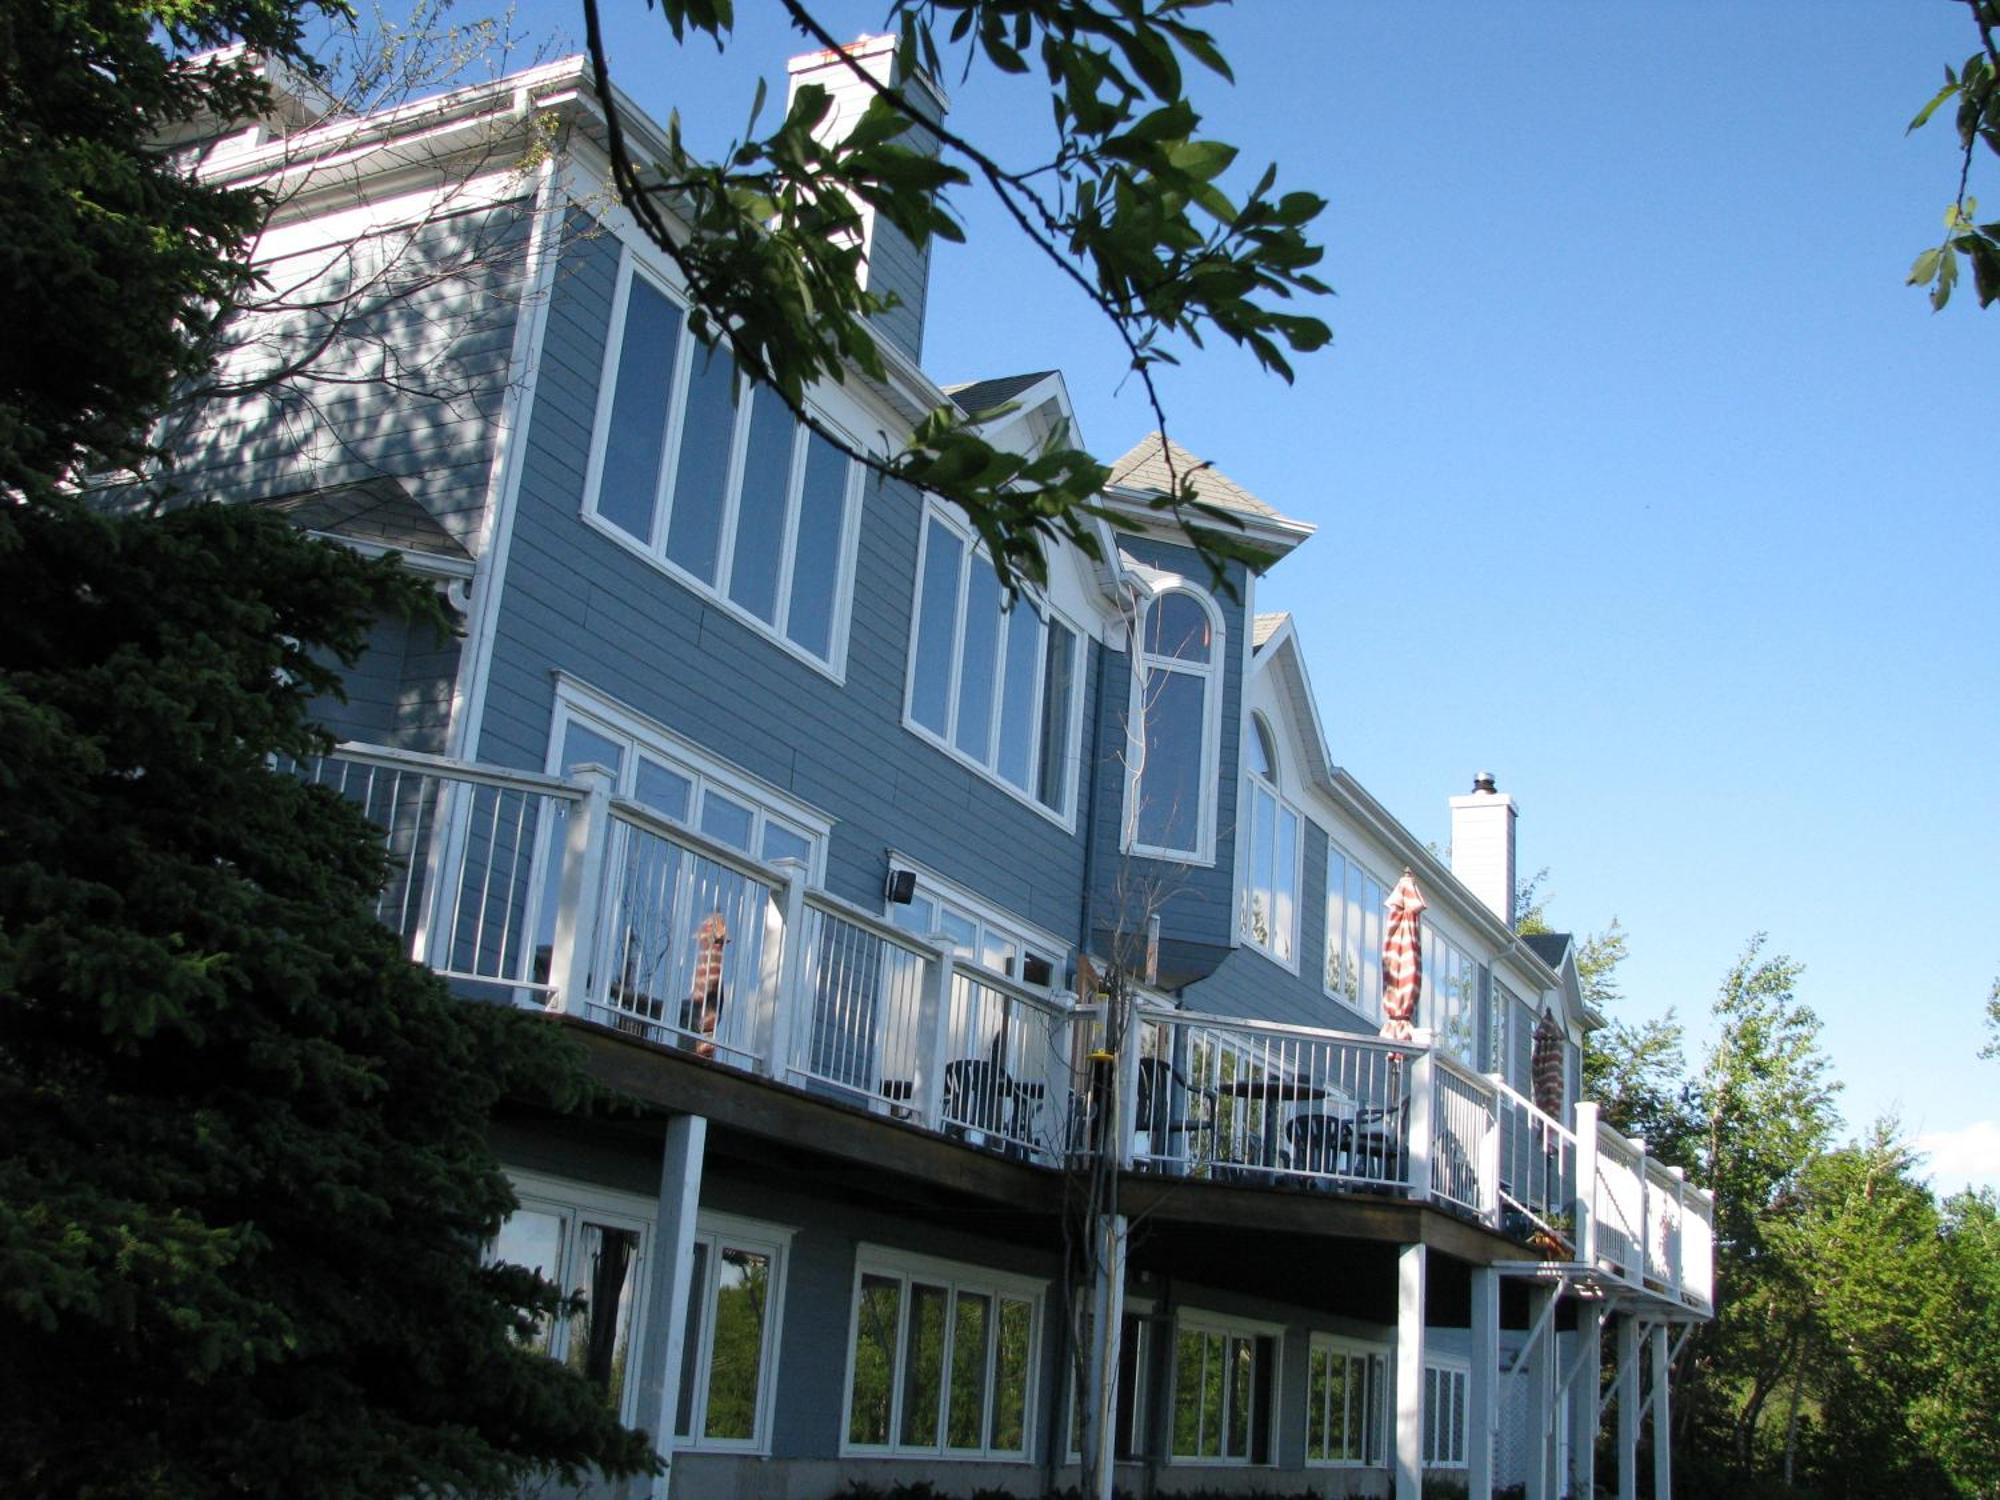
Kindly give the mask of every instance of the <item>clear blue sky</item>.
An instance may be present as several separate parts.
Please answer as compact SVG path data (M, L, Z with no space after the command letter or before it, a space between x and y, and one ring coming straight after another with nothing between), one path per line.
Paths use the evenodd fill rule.
M1198 85L1209 130L1331 201L1323 225L1335 342L1287 387L1226 348L1197 356L1163 381L1176 438L1320 534L1267 580L1259 605L1295 611L1335 755L1425 840L1446 841L1446 799L1487 768L1518 798L1523 868L1548 866L1551 919L1583 933L1620 918L1631 937L1624 1014L1680 1010L1700 1047L1715 986L1752 932L1807 965L1800 993L1821 1014L1853 1127L1897 1109L1906 1127L1986 1152L1940 1159L1954 1187L1970 1172L2000 1185L2000 1063L1977 1061L1982 1002L2000 966L1999 488L1994 452L2000 309L1931 311L1902 276L1938 232L1957 169L1945 122L1906 139L1903 126L1975 40L1957 0L1689 0L1649 7L1564 3L1493 7L1248 0L1211 16L1238 83ZM1116 455L1147 430L1111 337L979 200L960 205L972 242L936 258L925 365L943 381L1062 367L1090 447ZM651 111L679 107L694 144L715 147L741 126L760 73L783 101L783 57L803 49L768 0L744 0L734 46L682 50L638 0L610 0L614 76ZM1049 116L1038 94L983 74L946 80L956 128L1028 161ZM820 12L842 37L880 26L884 5L825 0ZM581 14L562 0L533 0L522 25L581 37Z

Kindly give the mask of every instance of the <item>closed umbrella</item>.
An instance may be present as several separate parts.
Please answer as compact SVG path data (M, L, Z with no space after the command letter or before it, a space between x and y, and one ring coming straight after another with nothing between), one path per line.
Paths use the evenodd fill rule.
M1559 1119L1562 1113L1565 1089L1564 1037L1551 1012L1545 1010L1534 1031L1531 1059L1532 1086L1536 1105L1545 1113Z
M1421 914L1427 905L1407 867L1386 903L1387 918L1382 953L1384 1019L1379 1033L1390 1041L1411 1041L1421 990Z

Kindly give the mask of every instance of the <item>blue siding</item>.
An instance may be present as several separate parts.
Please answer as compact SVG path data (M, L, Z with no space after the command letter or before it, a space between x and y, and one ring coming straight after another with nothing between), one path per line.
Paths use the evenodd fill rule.
M425 624L387 617L377 621L371 631L365 656L344 676L345 702L323 698L314 704L314 719L339 739L360 741L431 753L443 753L459 659L459 640Z
M875 909L891 845L1029 920L1067 937L1076 931L1081 890L1082 841L901 725L921 507L915 492L872 479L864 487L846 682L838 684L580 519L591 432L619 259L615 241L571 235L562 246L527 445L477 757L506 765L540 768L546 760L557 670L568 673L833 817L827 887L847 900Z

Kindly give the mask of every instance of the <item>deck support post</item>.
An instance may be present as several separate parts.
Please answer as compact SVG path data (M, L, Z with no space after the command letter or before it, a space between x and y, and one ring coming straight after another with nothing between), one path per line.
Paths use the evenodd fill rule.
M1669 1385L1670 1340L1675 1326L1661 1321L1653 1326L1652 1335L1651 1411L1653 1435L1653 1500L1671 1500L1672 1488L1671 1464L1672 1460Z
M1491 1500L1495 1476L1495 1447L1499 1410L1499 1272L1490 1266L1476 1266L1471 1270L1469 1408L1467 1416L1468 1469L1467 1482L1468 1500Z
M1425 1369L1425 1323L1427 1280L1427 1247L1420 1243L1401 1246L1398 1261L1398 1309L1395 1366L1394 1500L1421 1500L1423 1461L1423 1432Z
M1640 1421L1640 1376L1639 1361L1641 1330L1636 1314L1626 1311L1618 1314L1616 1334L1617 1380L1615 1406L1618 1483L1618 1500L1637 1500L1637 1449Z
M649 1488L652 1500L667 1500L687 1330L687 1311L693 1267L693 1249L704 1162L707 1119L693 1115L677 1115L667 1122L648 1291L651 1330L645 1341L638 1410L658 1413L654 1426L656 1449L664 1466Z
M1596 1301L1577 1301L1577 1346L1568 1387L1570 1421L1569 1492L1572 1500L1595 1500L1595 1455L1601 1382L1603 1305Z
M1531 1441L1527 1455L1526 1494L1529 1500L1555 1500L1557 1492L1554 1464L1555 1411L1553 1397L1557 1335L1554 1323L1555 1288L1545 1284L1531 1283L1527 1292L1530 1328L1541 1330L1527 1354L1528 1361L1520 1376L1527 1383L1527 1430Z
M1095 1227L1097 1238L1095 1284L1093 1288L1091 1344L1083 1449L1089 1493L1096 1500L1111 1500L1114 1494L1116 1427L1114 1415L1118 1408L1118 1379L1122 1349L1124 1287L1127 1261L1128 1222L1124 1214L1101 1214Z

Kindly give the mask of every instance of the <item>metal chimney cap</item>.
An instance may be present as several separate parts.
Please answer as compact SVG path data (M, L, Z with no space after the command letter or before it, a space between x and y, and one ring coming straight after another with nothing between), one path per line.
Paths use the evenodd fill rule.
M1482 770L1475 775L1473 786L1473 793L1494 794L1498 792L1494 776L1491 772Z

